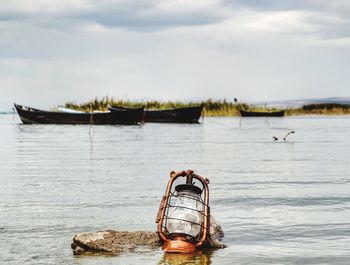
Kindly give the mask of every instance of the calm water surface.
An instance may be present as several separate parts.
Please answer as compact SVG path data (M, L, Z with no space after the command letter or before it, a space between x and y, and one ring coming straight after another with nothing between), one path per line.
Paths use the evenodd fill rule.
M89 126L21 125L17 117L0 114L0 264L229 264L350 264L350 116L330 117L293 117L269 119L207 118L202 125L149 124L142 126L93 126L89 134ZM154 219L171 170L193 169L198 173L210 178L211 204L212 213L224 229L227 248L193 257L166 255L160 250L145 249L114 257L76 257L72 255L70 244L74 235L80 232L110 229L121 230L156 230ZM281 138L290 130L296 130L295 134L289 136L288 141L272 142L272 135Z

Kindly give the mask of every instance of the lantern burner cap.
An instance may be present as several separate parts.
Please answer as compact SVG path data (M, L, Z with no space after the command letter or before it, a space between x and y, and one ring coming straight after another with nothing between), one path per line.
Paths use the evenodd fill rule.
M202 189L201 189L198 187L191 184L180 184L175 187L175 189L177 192L186 191L190 191L195 193L199 195L202 193Z

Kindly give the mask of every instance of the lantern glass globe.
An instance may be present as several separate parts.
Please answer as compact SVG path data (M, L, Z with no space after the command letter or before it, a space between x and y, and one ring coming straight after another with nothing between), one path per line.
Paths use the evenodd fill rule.
M203 214L202 216L203 204L200 195L190 191L182 191L177 193L177 199L175 205L171 207L169 211L168 218L166 226L168 233L173 234L185 234L195 238L200 234L202 222L203 222Z

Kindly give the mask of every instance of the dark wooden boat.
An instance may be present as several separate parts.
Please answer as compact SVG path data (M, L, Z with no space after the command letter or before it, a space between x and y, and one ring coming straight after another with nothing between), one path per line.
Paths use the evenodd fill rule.
M243 117L283 117L285 113L285 111L284 110L271 112L262 112L248 111L240 110L240 115Z
M138 124L143 122L144 112L144 108L134 109L111 109L107 112L70 112L50 111L46 111L24 106L16 104L14 104L18 114L19 114L20 118L24 124L88 124L101 125L130 124Z
M169 123L199 123L199 120L201 116L203 110L203 106L201 104L201 106L181 108L177 108L164 110L145 110L145 122Z

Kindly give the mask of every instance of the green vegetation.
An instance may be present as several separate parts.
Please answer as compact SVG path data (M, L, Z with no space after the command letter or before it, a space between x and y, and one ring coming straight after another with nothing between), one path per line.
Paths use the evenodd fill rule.
M149 101L136 101L116 99L107 96L100 99L96 98L88 102L79 104L75 103L66 103L64 107L84 111L90 111L97 110L104 111L108 109L108 105L113 106L113 105L129 107L139 107L143 106L147 109L163 109L187 107L202 105L204 106L204 116L239 116L239 110L260 111L278 111L278 108L271 108L264 106L258 106L241 103L231 102L224 99L222 100L214 100L210 99L203 101L184 102L174 101L162 102L153 100ZM304 115L309 114L332 115L339 115L350 114L350 104L346 105L329 103L330 104L315 104L305 105L299 108L292 108L286 109L286 115Z

